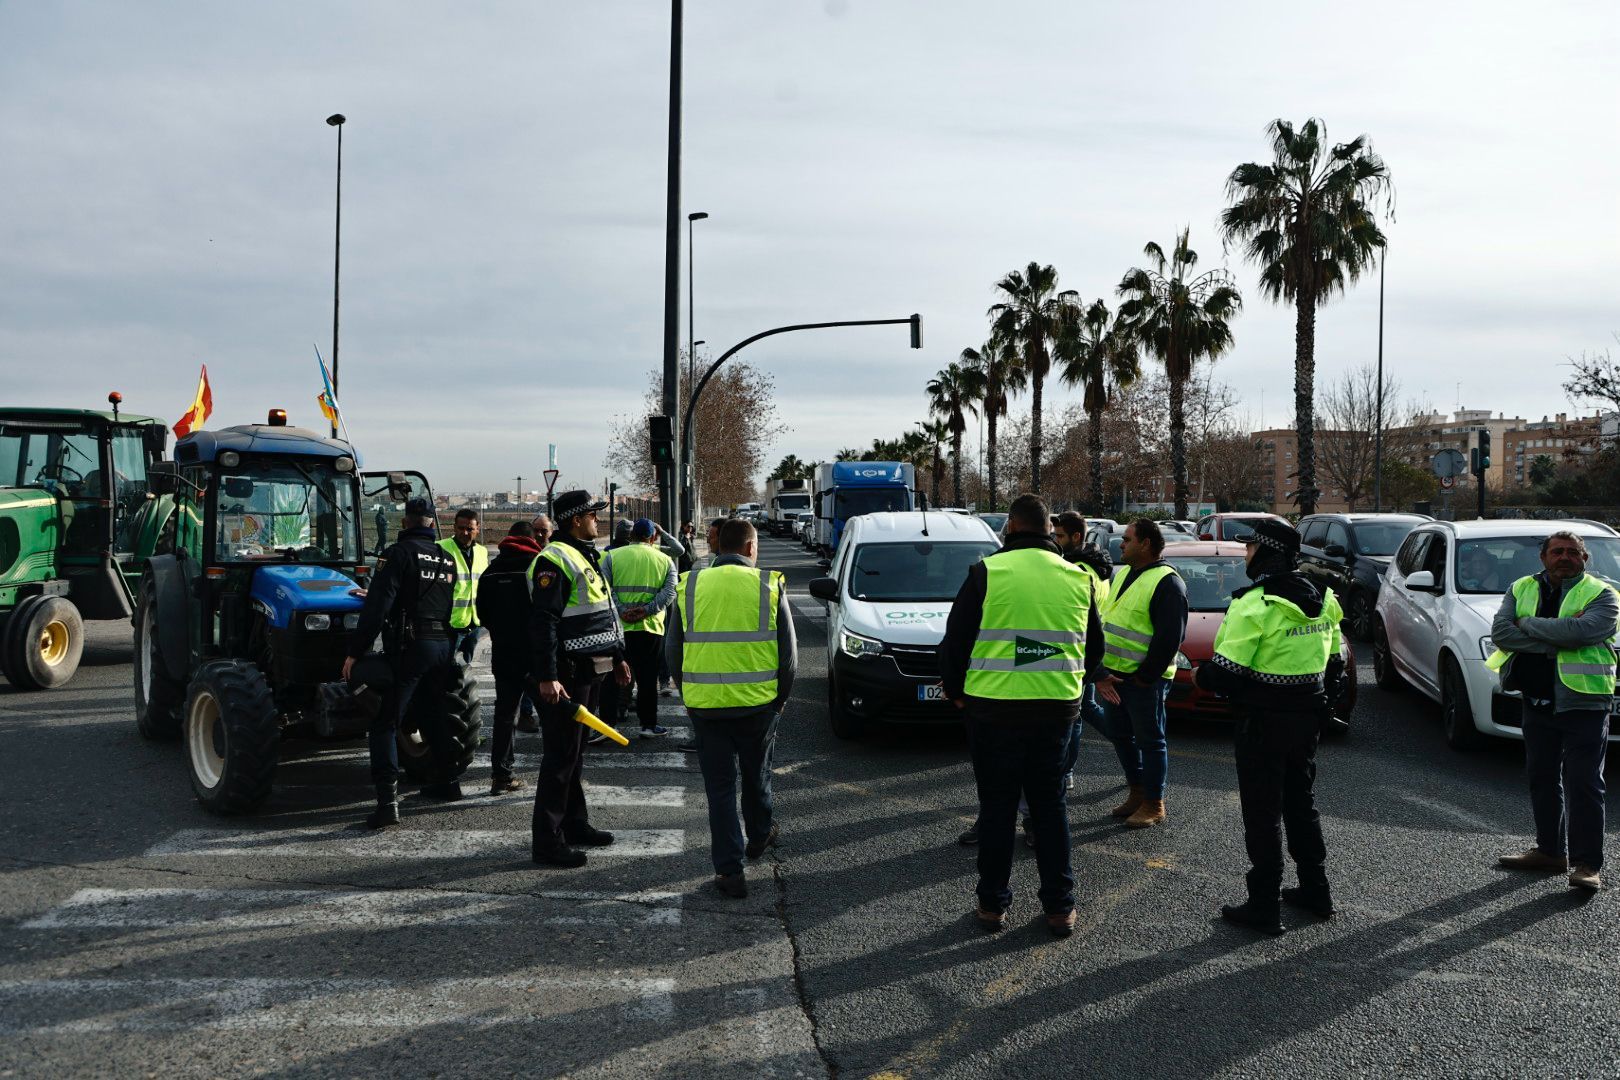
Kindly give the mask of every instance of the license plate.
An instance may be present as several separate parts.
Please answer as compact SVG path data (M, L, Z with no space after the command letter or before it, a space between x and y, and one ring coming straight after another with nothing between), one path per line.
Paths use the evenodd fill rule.
M942 684L918 686L918 700L923 702L934 701L942 701L946 700Z

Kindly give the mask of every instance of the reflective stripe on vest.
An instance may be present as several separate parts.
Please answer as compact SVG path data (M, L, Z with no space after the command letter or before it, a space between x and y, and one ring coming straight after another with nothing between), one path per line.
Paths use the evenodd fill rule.
M687 707L703 709L737 708L767 705L775 700L778 688L778 609L785 581L779 572L759 570L745 565L721 565L690 571L680 576L676 599L682 631L682 698Z
M564 652L577 655L607 655L623 643L622 631L604 580L590 565L585 555L566 542L556 542L543 549L540 557L559 569L569 581L569 591L559 626L559 636Z
M971 696L994 700L1074 700L1082 694L1085 630L1094 593L1093 581L1080 568L1041 548L1027 548L995 553L985 558L986 588L980 623L970 657L963 690Z
M1612 633L1607 642L1573 649L1560 649L1557 654L1556 665L1560 681L1572 691L1593 696L1612 696L1616 689L1616 636ZM1563 594L1558 618L1571 618L1612 587L1589 574L1585 575ZM1514 596L1516 615L1520 618L1534 617L1539 608L1540 584L1535 576L1527 576L1514 582L1510 590ZM1501 670L1513 655L1499 648L1485 661L1491 670Z
M449 625L456 630L480 625L476 610L477 582L489 564L488 550L484 545L475 542L472 546L472 564L470 568L463 558L459 547L453 537L439 540L436 545L446 551L455 564L456 574Z
M634 543L612 550L608 560L611 571L610 587L615 600L627 607L652 603L667 581L673 561L655 546L642 543ZM663 635L665 628L665 614L661 611L647 619L623 622L624 631L637 631Z
M1150 605L1158 584L1166 577L1175 573L1171 567L1161 566L1142 571L1140 581L1127 591L1125 584L1132 579L1134 572L1130 567L1124 567L1112 584L1107 601L1102 605L1101 618L1105 641L1104 667L1124 675L1135 673L1142 665L1153 637ZM1161 675L1166 679L1174 678L1175 666L1173 659Z

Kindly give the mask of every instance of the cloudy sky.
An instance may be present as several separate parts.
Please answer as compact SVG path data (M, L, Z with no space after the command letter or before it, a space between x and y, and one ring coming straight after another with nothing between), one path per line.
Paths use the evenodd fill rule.
M1558 365L1569 355L1613 345L1620 322L1620 103L1612 68L1620 47L1620 8L1611 2L1362 5L1172 4L1158 8L1061 0L688 0L684 212L698 209L696 335L720 346L784 322L925 315L926 349L908 351L904 327L832 330L773 338L744 354L775 376L790 433L776 450L810 458L901 431L922 414L924 380L983 336L995 278L1034 259L1055 264L1064 287L1107 298L1144 245L1189 224L1204 267L1226 260L1214 231L1228 172L1263 155L1269 120L1321 115L1336 138L1368 133L1397 183L1386 301L1386 361L1412 397L1530 416L1568 410ZM318 379L311 344L330 349L334 135L323 118L345 112L341 372L350 431L372 466L422 467L441 488L509 486L512 475L539 476L547 443L558 443L565 483L600 484L608 415L634 410L661 353L668 5L648 0L443 3L0 2L0 375L6 404L96 405L117 388L131 410L177 419L207 363L220 425L255 421L276 404L313 427ZM1258 297L1254 270L1229 258L1249 301L1216 375L1235 386L1255 427L1289 418L1293 314ZM1317 358L1323 379L1376 355L1377 280L1321 312Z

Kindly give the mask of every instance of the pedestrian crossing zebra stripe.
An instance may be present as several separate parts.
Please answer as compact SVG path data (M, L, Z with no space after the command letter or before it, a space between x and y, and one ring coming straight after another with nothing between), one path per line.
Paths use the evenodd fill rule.
M528 857L532 839L531 829L477 830L396 828L366 834L347 827L301 827L271 831L224 829L188 829L178 831L145 851L147 858L239 856L321 858L457 859L487 857ZM684 847L684 829L645 829L641 830L615 830L612 846L590 849L591 859L680 855Z

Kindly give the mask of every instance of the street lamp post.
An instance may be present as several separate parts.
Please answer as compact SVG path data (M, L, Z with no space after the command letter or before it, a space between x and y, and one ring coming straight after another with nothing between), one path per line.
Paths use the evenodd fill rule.
M679 219L680 195L683 0L671 0L671 20L666 195L666 228L662 410L663 415L673 416L678 408L678 367ZM672 534L675 530L676 495L681 480L672 465L659 466L661 523ZM678 444L683 434L676 431Z
M919 350L922 346L922 320L920 314L914 314L906 318L867 320L846 320L782 326L755 334L732 346L711 364L693 390L686 405L679 448L681 474L690 483L691 449L690 430L698 399L712 376L729 358L747 346L764 338L790 332L835 327L910 324L910 347Z
M683 479L683 484L690 485L684 520L694 520L696 510L700 503L699 489L694 476ZM690 346L688 369L688 387L687 400L690 401L695 389L695 348L707 343L703 338L692 342ZM687 437L695 439L695 413L693 418L694 432ZM695 444L694 442L693 466L695 470ZM683 488L683 492L689 489Z
M341 186L342 128L347 118L339 112L328 117L325 123L337 129L337 159L335 207L333 327L331 351L332 361L331 373L333 398L338 399L340 392L339 357L339 297L341 234ZM332 434L335 439L338 431L335 419L332 423Z
M1383 424L1383 396L1384 392L1383 373L1384 288L1385 264L1387 257L1387 244L1380 251L1380 285L1379 302L1376 403L1375 418L1375 470L1374 485L1375 511L1382 512L1382 481L1383 471L1382 448Z
M689 309L688 316L689 343L688 356L688 397L692 395L693 386L692 379L695 362L695 293L693 227L695 222L709 218L708 212L693 212L688 215L688 253L689 257L688 282ZM688 477L682 476L676 479L683 494L681 516L683 520L692 520L694 510L692 499L695 486ZM681 439L691 438L689 434L682 433Z

